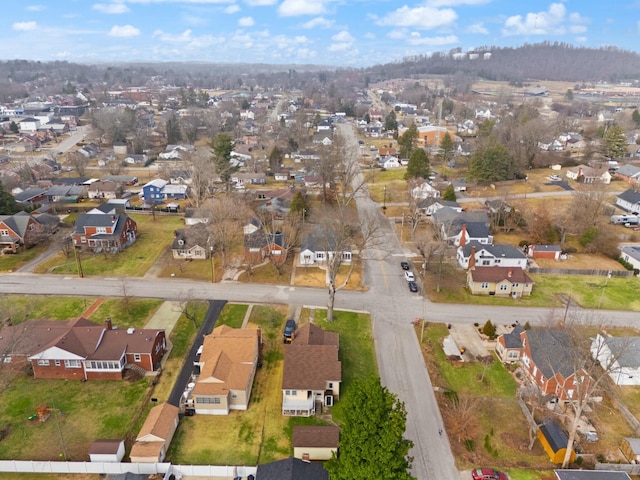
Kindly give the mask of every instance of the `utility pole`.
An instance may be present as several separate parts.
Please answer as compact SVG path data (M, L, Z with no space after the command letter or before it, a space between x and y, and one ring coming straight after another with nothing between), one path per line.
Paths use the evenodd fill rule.
M74 252L75 259L77 267L78 276L79 278L83 278L84 277L82 265L80 256L78 253L77 249L74 244L72 247Z

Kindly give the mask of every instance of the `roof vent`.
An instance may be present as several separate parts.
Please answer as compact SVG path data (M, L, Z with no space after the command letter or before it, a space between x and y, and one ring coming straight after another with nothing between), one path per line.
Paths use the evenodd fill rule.
M132 334L135 332L135 328L131 327L127 329L127 333L131 335Z

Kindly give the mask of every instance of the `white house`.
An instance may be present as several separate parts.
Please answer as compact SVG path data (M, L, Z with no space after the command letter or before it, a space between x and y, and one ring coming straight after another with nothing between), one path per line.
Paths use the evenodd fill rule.
M308 236L304 238L301 244L299 258L300 265L312 265L321 264L332 259L337 255L342 255L342 262L345 264L351 264L352 256L351 246L339 245L339 240L336 234L330 231L326 231L317 226Z
M609 337L599 334L592 340L591 349L592 357L597 360L606 371L616 385L621 386L625 385L630 386L635 386L640 385L640 337Z
M436 198L440 198L440 192L432 186L426 181L422 181L411 189L411 194L414 199L425 199L431 197Z
M625 261L632 265L634 269L640 270L640 245L634 245L630 246L624 246L620 248L621 252L621 258Z
M401 166L400 162L398 158L394 156L390 156L390 157L385 158L382 165L386 169L398 168L401 167Z
M516 267L525 270L527 266L527 258L523 252L519 249L510 245L498 244L483 244L473 241L457 248L457 259L460 266L464 269L470 268L472 266L487 266Z

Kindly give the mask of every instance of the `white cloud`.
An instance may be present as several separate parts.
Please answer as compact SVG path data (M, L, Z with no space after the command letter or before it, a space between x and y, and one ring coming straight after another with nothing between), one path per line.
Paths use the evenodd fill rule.
M587 37L583 36L580 36L575 38L576 43L584 44L587 43L588 40Z
M353 42L355 39L348 31L344 30L336 34L331 37L332 40L338 42Z
M236 13L240 11L240 7L236 4L232 4L234 5L230 5L224 9L224 13L231 14L232 14Z
M328 51L334 52L339 51L344 51L350 49L352 45L352 43L333 43L335 44L331 44L328 48Z
M114 2L107 4L97 3L92 6L93 9L102 13L109 14L121 14L129 12L131 10L124 3L120 2Z
M312 15L318 15L326 12L323 0L284 0L278 9L279 16L289 16Z
M157 38L162 41L172 43L184 43L193 41L192 34L192 30L188 29L180 34L172 34L165 32L161 30L157 30L153 32L153 38Z
M484 26L483 22L479 22L468 27L466 31L471 34L482 34L484 35L489 34L489 30Z
M589 23L589 20L577 13L572 13L567 16L567 11L565 6L561 3L552 3L546 11L535 13L527 13L525 17L518 15L509 17L505 22L502 32L504 36L519 35L534 35L563 34L567 33L567 30L573 33L584 33L587 29L585 25Z
M245 3L250 6L254 7L255 6L269 6L273 5L277 3L277 0L245 0Z
M255 23L254 19L251 17L243 17L238 20L238 25L242 27L249 27L254 25Z
M109 36L116 37L124 38L137 36L140 34L140 30L135 27L128 25L120 26L116 25L111 28L108 34Z
M456 12L451 9L439 9L426 6L411 8L405 5L377 21L378 25L404 27L410 27L422 29L431 29L452 24L457 18Z
M127 0L128 3L146 4L165 3L173 3L196 4L212 4L229 3L234 0Z
M28 31L35 30L37 27L37 23L34 21L28 21L26 22L17 22L13 23L12 28L13 30L20 31Z
M305 29L322 28L327 29L332 27L336 23L332 20L325 19L324 17L320 16L321 17L316 17L302 24L301 27Z
M484 4L489 3L494 0L432 0L428 2L429 6L436 7L442 7L462 5L480 5Z
M43 5L30 5L26 7L27 11L37 12L39 11L43 11L46 7Z
M422 45L437 46L450 45L459 43L459 38L455 35L442 36L430 37L423 37L419 35L412 35L407 40L408 45Z

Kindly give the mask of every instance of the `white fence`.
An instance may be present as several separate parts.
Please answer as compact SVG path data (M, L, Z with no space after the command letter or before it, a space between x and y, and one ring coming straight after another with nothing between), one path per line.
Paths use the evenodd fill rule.
M251 474L255 476L257 467L245 466L183 465L173 465L169 463L119 463L97 462L67 462L33 461L0 460L0 472L25 473L56 473L79 474L119 474L127 472L145 474L163 474L166 478L169 474L173 474L178 478L182 476L220 477L233 479L238 477L245 478Z

